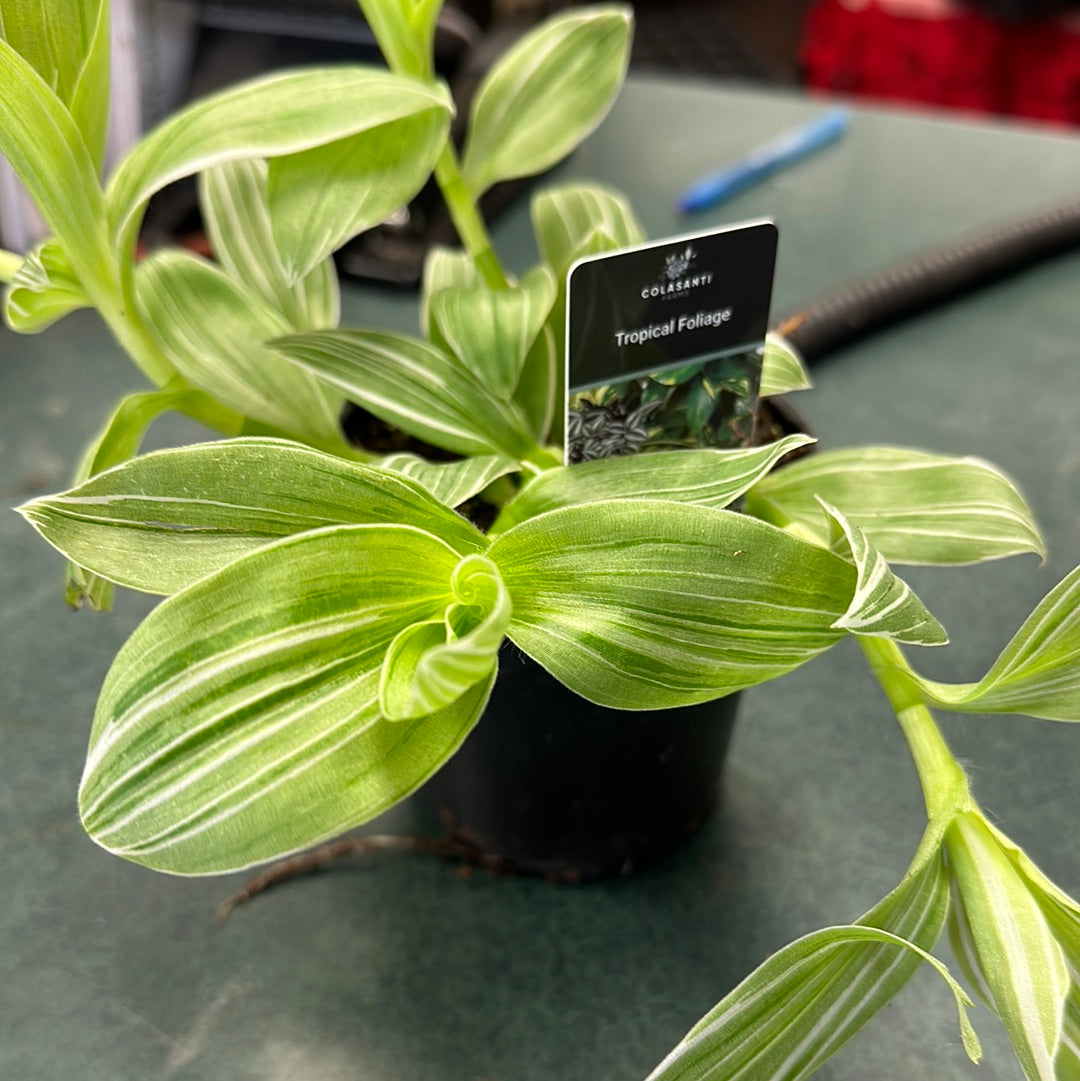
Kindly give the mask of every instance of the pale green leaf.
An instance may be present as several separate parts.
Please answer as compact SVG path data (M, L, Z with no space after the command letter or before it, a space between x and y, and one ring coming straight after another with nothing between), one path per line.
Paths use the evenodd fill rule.
M1060 1042L1069 978L1062 952L1035 898L977 812L959 812L945 833L945 845L954 882L953 897L966 928L983 981L989 991L1028 1081L1057 1081L1054 1062Z
M48 225L64 249L79 281L89 293L100 282L111 282L115 260L107 242L102 195L93 158L70 113L36 71L6 41L0 40L0 150L26 187Z
M274 238L267 192L268 167L263 160L235 160L200 174L200 201L214 255L232 278L248 287L288 320L294 330L314 329L336 325L339 306L337 278L329 256L297 283L290 279Z
M730 505L787 453L815 442L811 436L791 435L763 447L727 449L699 448L622 456L548 470L529 483L518 496L504 507L491 532L500 532L537 515L562 506L624 498L668 500L721 508Z
M1080 566L1068 574L1038 605L981 680L973 684L950 684L921 679L920 687L930 702L951 710L984 713L1019 713L1052 720L1080 721L1080 570Z
M381 222L410 201L429 178L448 137L450 114L448 94L440 93L437 84L428 85L421 106L349 138L314 148L304 153L273 158L269 166L268 191L274 236L292 282L305 276L348 239ZM360 112L361 98L353 107Z
M423 78L432 78L432 60L435 28L442 0L359 0L360 7L389 65L393 70Z
M890 638L903 643L930 646L947 644L947 633L905 582L893 573L881 553L872 545L863 531L853 524L838 510L822 500L822 507L838 529L856 567L857 585L847 610L834 626L858 636Z
M488 677L496 668L498 652L510 618L510 600L494 564L480 554L463 557L450 579L454 597L441 618L416 624L400 632L387 650L380 677L379 698L382 715L392 721L414 720L450 705L471 687Z
M478 551L485 545L482 536L461 517L436 500L416 482L388 470L351 462L285 440L242 438L153 452L96 475L70 491L35 499L18 509L46 540L75 563L121 585L153 593L171 594L251 551L287 535L342 523L400 523L427 530L461 553Z
M0 5L0 34L35 70L71 113L95 162L100 166L103 155L109 92L109 4L100 0L1 0Z
M554 270L557 278L562 279L574 261L581 256L583 246L597 229L611 238L613 247L628 247L643 243L645 235L625 197L613 189L594 184L575 183L544 189L534 196L531 203L531 214L534 231L542 259Z
M271 204L280 203L292 229L300 222L280 185L291 177L308 193L319 184L308 151L340 142L334 168L353 153L355 138L371 135L375 148L397 140L392 133L379 130L433 110L445 123L453 107L445 87L423 83L376 68L342 65L280 72L240 84L186 106L145 137L117 167L105 195L114 237L123 252L131 249L146 202L152 194L173 181L240 158L270 158ZM341 177L336 175L325 199L348 218L352 212L340 203ZM363 186L372 180L357 176L354 182ZM327 241L321 234L316 247ZM294 154L298 160L284 164Z
M139 265L136 280L140 312L162 351L188 381L244 415L298 437L344 446L339 420L344 399L309 374L290 364L264 343L290 331L286 319L261 298L211 264L183 251L162 251Z
M937 939L948 905L948 884L940 854L906 879L856 924L822 929L798 939L770 957L697 1023L647 1079L654 1081L799 1081L814 1072L893 998L924 961L942 976L956 1000L963 1043L970 1059L979 1061L981 1049L965 1012L970 1000L942 963L927 952Z
M555 164L577 146L604 118L622 83L628 59L632 22L630 9L622 5L601 5L573 10L547 20L516 42L489 70L473 98L462 164L465 180L476 196L498 181L536 174Z
M429 534L403 525L341 526L295 536L257 550L163 602L132 635L115 660L99 699L79 800L84 826L97 843L121 856L160 870L183 874L209 874L237 869L307 847L367 821L417 788L458 748L483 709L491 681L477 684L446 710L411 722L386 722L378 711L378 673L389 644L405 627L438 616L446 607L458 554Z
M81 30L84 37L81 64L76 68L77 76L67 104L99 171L104 163L109 116L111 43L110 36L110 0L83 0L83 19ZM70 20L70 6L67 0L58 0Z
M552 439L552 426L555 419L556 402L562 399L563 382L555 336L549 323L541 331L530 348L525 358L513 397L526 416L530 432L540 443Z
M519 646L575 692L598 704L628 709L653 709L701 702L774 678L800 665L833 645L843 634L831 626L846 608L856 580L853 568L840 557L739 513L702 506L643 499L615 500L561 508L523 522L497 537L487 553L498 567L512 599L513 617L508 634Z
M121 399L101 431L85 450L75 477L77 484L134 456L138 451L148 428L159 415L172 410L197 413L205 409L220 409L201 392L185 387L130 394ZM67 576L67 601L75 609L87 601L95 610L102 611L111 608L114 590L113 582L69 561ZM227 426L221 423L220 428L225 431Z
M90 303L61 246L55 239L47 239L28 252L4 293L4 315L8 326L21 333L38 333L70 312L89 305Z
M435 245L429 251L425 259L422 279L419 312L421 330L426 337L431 333L430 312L432 298L445 289L468 289L481 284L483 280L472 258L464 251Z
M492 397L483 383L452 357L427 342L398 334L355 330L338 330L294 335L277 340L272 345L295 366L330 385L357 404L409 434L450 451L466 455L499 453L516 458L527 457L534 445L528 433L524 418L516 407Z
M541 265L528 272L519 283L508 289L495 290L481 284L470 288L447 288L438 292L431 301L431 315L441 341L498 397L510 400L520 377L526 357L550 312L556 293L556 278L546 266Z
M1031 512L1013 482L994 466L977 458L948 456L889 446L867 446L828 451L810 456L762 479L747 495L747 512L782 526L795 524L806 534L828 544L829 527L818 503L818 497L839 508L852 524L860 528L888 561L900 564L965 564L1030 552L1043 556L1046 550Z
M769 331L766 336L763 357L760 388L760 397L774 396L811 388L812 384L799 354L789 342L778 334Z
M447 507L457 507L481 492L497 479L518 470L519 466L517 460L501 455L484 455L451 462L432 462L412 454L400 453L382 457L372 464L406 475L416 481Z

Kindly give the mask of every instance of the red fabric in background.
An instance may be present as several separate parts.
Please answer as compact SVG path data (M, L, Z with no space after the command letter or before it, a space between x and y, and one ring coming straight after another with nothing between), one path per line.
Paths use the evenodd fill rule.
M1080 126L1080 24L1075 20L1043 19L1017 23L1001 23L979 12L942 0L889 0L884 4L877 0L816 0L806 18L802 54L805 82L809 87L893 102L923 103L974 112L1003 114Z

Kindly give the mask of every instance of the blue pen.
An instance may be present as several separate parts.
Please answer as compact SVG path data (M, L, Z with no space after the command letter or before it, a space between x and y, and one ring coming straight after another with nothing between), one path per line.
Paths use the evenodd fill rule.
M703 210L766 178L779 169L795 162L824 147L842 136L848 128L851 113L847 108L836 107L805 125L790 131L756 149L740 162L704 177L689 187L680 198L678 206L680 211L687 213Z

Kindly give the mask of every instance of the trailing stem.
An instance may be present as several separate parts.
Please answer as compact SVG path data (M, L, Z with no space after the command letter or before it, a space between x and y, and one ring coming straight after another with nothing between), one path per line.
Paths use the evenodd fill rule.
M874 673L881 684L904 733L917 769L929 821L944 828L957 812L974 807L967 778L946 744L932 714L923 701L908 663L896 643L887 639L863 637L860 643Z

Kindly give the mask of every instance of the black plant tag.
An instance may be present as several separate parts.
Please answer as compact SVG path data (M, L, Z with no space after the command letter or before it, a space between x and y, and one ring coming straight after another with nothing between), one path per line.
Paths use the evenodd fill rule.
M643 451L702 446L735 447L751 443L758 402L762 352L768 322L778 234L773 222L758 221L580 259L567 272L567 390L566 443L568 463Z

